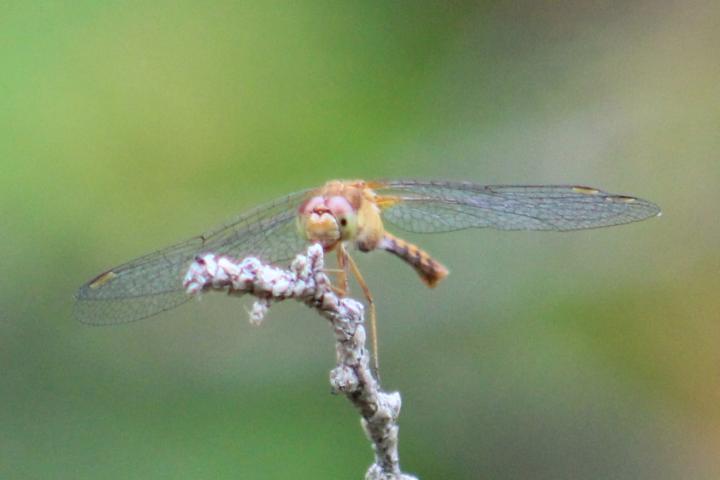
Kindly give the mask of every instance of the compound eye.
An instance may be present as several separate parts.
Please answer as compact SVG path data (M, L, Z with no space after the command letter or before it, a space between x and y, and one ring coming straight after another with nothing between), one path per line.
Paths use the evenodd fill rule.
M339 196L333 196L326 199L326 204L337 222L338 227L342 233L343 239L348 239L353 237L357 229L357 216L355 211L350 203L345 197Z
M326 205L337 219L344 217L352 213L353 209L351 205L347 199L341 196L334 196L326 199Z
M324 198L320 196L317 196L310 199L306 202L300 207L300 213L308 215L313 212L316 208L324 206Z

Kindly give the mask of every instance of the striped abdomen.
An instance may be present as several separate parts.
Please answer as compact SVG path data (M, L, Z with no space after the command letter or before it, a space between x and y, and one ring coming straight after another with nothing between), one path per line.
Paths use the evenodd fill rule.
M429 256L429 254L418 247L389 233L385 232L382 240L379 245L379 248L383 249L397 256L412 266L426 285L433 288L437 283L446 277L449 273L446 267Z

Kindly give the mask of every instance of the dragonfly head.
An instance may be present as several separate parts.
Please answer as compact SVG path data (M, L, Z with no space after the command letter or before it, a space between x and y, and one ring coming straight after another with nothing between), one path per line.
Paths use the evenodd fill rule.
M357 217L356 210L344 196L334 195L336 196L314 196L302 204L299 209L298 222L300 234L312 242L320 243L326 251L332 250L338 242L352 239L357 233Z

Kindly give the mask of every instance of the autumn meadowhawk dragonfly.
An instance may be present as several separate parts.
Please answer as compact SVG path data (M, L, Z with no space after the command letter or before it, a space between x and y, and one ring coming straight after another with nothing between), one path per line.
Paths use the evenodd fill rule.
M448 274L446 268L419 248L389 233L384 227L387 223L409 232L444 232L473 228L492 228L504 230L539 230L564 231L612 226L643 220L661 214L658 206L642 199L610 193L584 186L550 185L526 186L499 185L491 186L464 182L396 180L367 182L355 181L330 181L322 187L294 193L257 208L210 232L144 256L104 272L82 286L76 294L76 315L82 322L101 325L122 323L142 319L179 306L192 298L184 292L182 281L189 266L198 255L209 252L242 258L250 255L275 264L291 259L311 242L321 243L326 251L345 251L346 244L362 251L385 250L399 257L413 267L427 286L433 286Z

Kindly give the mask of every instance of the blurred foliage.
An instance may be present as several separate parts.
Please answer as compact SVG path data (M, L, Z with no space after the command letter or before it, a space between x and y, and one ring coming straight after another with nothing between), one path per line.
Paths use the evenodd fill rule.
M89 328L71 317L72 295L78 285L105 268L202 231L251 206L334 177L404 177L469 179L484 183L582 183L653 199L665 209L662 218L620 228L566 234L478 231L413 238L452 268L452 276L435 291L425 290L408 268L377 253L359 258L379 305L384 383L403 394L401 457L404 468L425 478L544 478L710 479L719 478L720 416L717 409L720 319L719 181L720 121L720 4L712 1L643 1L621 2L52 2L4 2L0 16L0 141L2 242L6 247L1 278L0 478L177 478L361 478L372 456L349 403L330 394L326 376L334 361L331 335L323 321L297 304L278 305L260 329L246 324L245 301L212 297L145 322L110 328Z

